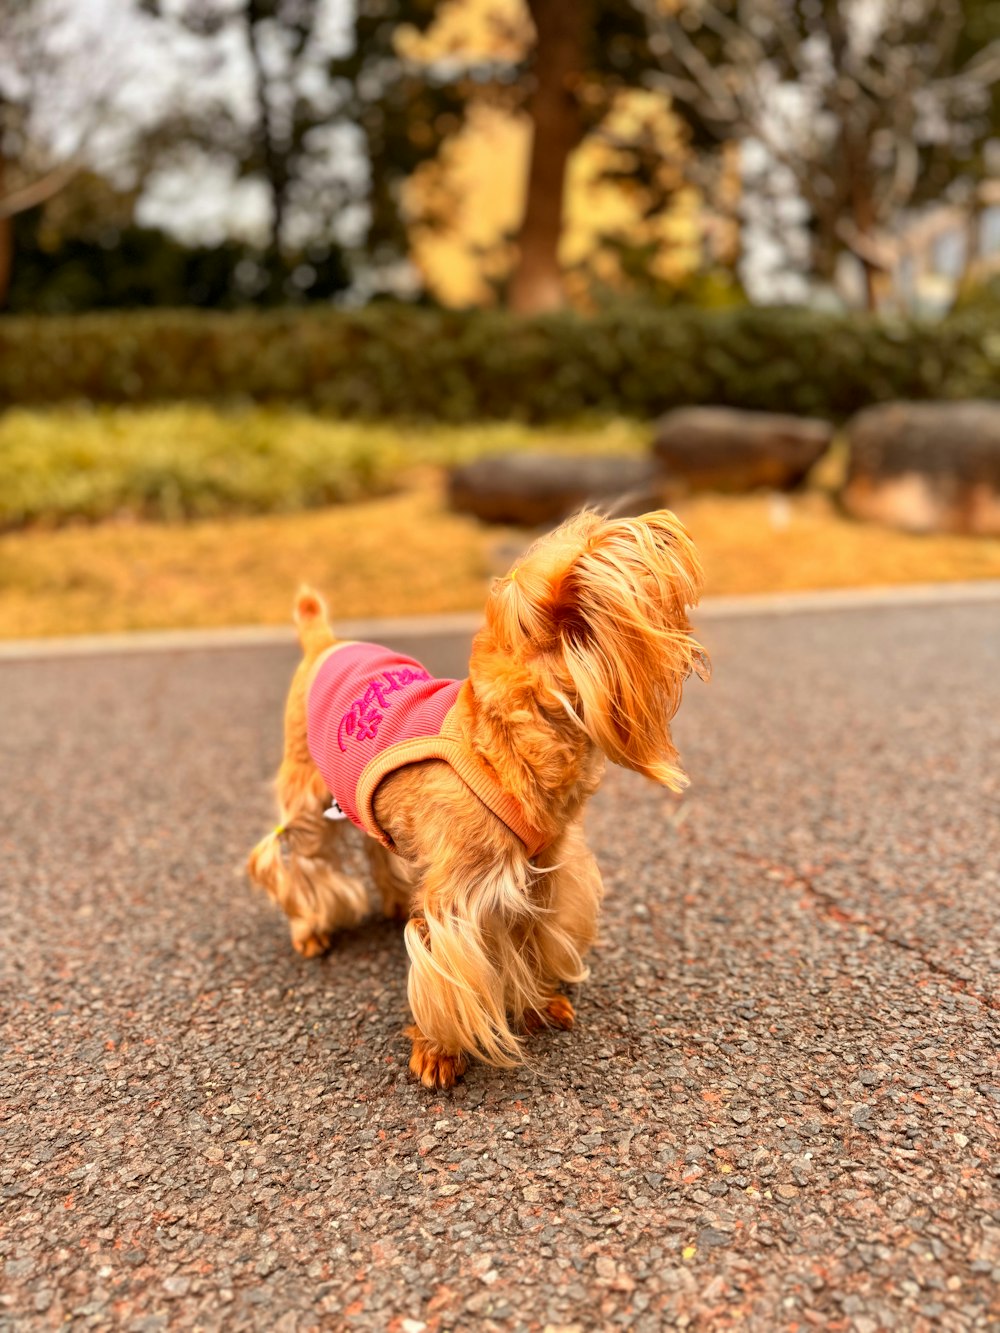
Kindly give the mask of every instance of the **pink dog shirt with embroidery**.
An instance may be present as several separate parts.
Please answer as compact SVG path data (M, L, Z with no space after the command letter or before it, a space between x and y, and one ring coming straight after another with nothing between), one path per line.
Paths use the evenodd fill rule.
M312 759L341 810L355 825L392 848L392 841L376 820L373 805L376 788L384 778L404 765L437 758L448 762L482 801L523 841L532 855L544 844L546 838L529 824L517 799L502 789L492 769L463 742L459 698L469 681L434 679L420 663L383 646L367 643L348 643L336 648L322 663L309 690L307 710L308 745Z

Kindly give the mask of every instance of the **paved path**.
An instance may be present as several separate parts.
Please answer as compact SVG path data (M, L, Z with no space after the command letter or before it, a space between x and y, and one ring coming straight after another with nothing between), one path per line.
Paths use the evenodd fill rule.
M282 919L241 877L243 853L272 820L267 781L277 753L280 704L294 654L285 646L0 664L0 743L4 780L0 859L0 1328L419 1329L890 1329L1000 1329L997 1012L1000 845L1000 609L955 605L706 621L716 682L691 689L677 732L695 785L685 803L615 770L592 807L590 827L609 888L604 942L578 1004L578 1031L536 1039L537 1067L507 1074L476 1068L453 1094L427 1094L406 1075L404 954L398 929L378 921L341 940L328 960L308 964L291 953ZM433 666L457 669L462 645L442 640Z

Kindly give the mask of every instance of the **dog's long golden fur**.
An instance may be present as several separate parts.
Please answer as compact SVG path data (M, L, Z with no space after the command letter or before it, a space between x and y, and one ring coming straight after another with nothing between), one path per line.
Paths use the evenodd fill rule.
M445 763L432 759L397 770L382 782L375 795L375 814L399 855L367 839L370 868L387 912L408 916L405 934L410 963L411 1069L429 1086L449 1087L464 1070L468 1054L501 1067L522 1060L525 1035L541 1025L571 1027L573 1008L557 987L586 977L585 955L594 941L602 892L600 874L582 835L581 809L599 783L605 757L678 790L686 784L669 731L689 673L708 674L707 656L691 634L685 610L697 601L702 575L695 548L677 518L665 509L634 519L609 520L585 511L537 542L505 579L495 581L472 652L461 721L464 740L520 802L529 823L546 834L546 848L530 860L524 846ZM325 951L335 930L358 921L367 906L363 886L340 870L341 825L322 818L331 798L308 753L305 700L318 664L336 642L319 596L303 589L295 611L303 652L286 704L284 758L276 780L282 824L251 853L248 870L289 915L294 947L307 956Z

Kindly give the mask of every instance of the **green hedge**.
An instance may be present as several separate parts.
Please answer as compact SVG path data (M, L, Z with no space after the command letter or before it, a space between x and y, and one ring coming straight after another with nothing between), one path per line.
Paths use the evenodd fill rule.
M743 308L732 310L615 310L588 319L569 314L522 321L501 312L461 313L378 304L363 310L220 314L189 311L100 314L60 318L0 318L0 404L48 404L61 400L138 404L174 400L292 402L341 417L420 418L457 422L479 419L564 420L584 413L621 414L647 419L682 403L714 403L842 418L871 402L893 398L1000 396L1000 323L996 311L970 310L938 323L892 322L802 310Z

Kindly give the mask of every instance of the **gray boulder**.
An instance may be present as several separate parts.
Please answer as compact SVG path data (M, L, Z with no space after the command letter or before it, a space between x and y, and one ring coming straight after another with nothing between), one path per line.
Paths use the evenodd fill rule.
M849 465L847 478L841 502L850 515L914 532L939 532L1000 536L1000 402L969 400L950 403L892 402L865 409L848 422Z
M707 490L742 493L760 488L790 490L800 483L833 441L833 425L822 420L718 407L694 407L672 410L657 423L653 444L653 453L662 466L672 493Z
M662 505L658 468L651 460L605 456L566 456L538 453L519 453L485 457L452 469L449 478L449 503L454 510L472 514L483 521L529 527L551 526L587 503L620 513L639 514Z

